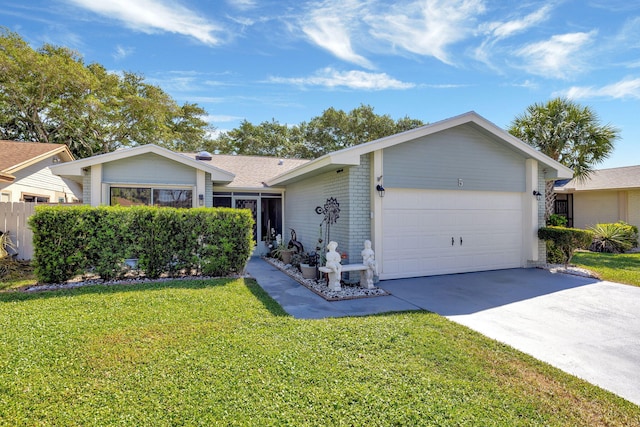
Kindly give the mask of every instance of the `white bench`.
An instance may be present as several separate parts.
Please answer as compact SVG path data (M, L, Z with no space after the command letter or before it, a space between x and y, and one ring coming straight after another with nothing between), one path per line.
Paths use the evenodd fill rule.
M367 284L366 271L370 268L363 264L347 264L342 266L342 272L360 271L360 286L369 289L374 288L373 283ZM328 285L331 290L335 290L337 291L341 290L340 281L339 276L334 283L331 283L331 276L329 276ZM322 266L317 269L321 272L329 274L333 272L332 270L324 266Z

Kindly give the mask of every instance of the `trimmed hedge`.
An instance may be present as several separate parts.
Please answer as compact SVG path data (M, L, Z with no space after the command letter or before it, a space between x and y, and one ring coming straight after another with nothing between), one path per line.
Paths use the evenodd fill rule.
M558 250L560 250L563 256L563 263L567 266L570 262L576 249L587 249L591 243L593 238L593 232L586 230L556 226L542 227L538 231L538 237L543 240L552 242Z
M128 258L138 258L138 267L147 277L156 278L166 272L170 277L180 274L200 273L213 276L222 276L242 271L253 248L253 219L249 211L225 208L206 208L184 209L145 207L141 206L126 208L121 207L57 206L39 206L28 222L33 232L35 273L40 282L49 283L63 282L79 274L94 272L104 279L109 280L122 277L126 271L124 260Z

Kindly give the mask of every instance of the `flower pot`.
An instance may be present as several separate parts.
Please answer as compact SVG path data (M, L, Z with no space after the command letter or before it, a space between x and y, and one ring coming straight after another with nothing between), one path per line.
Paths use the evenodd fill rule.
M316 279L317 277L316 266L310 266L307 264L300 264L300 268L302 275L305 279Z
M293 250L284 250L280 253L282 261L282 262L286 264L290 264L292 260L293 252Z

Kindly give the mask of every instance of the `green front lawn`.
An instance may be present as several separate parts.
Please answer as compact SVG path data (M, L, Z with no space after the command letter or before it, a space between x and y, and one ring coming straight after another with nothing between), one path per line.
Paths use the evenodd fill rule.
M379 426L399 425L548 426L640 425L640 407L432 313L414 312L342 319L298 320L288 316L253 280L221 279L112 286L93 286L73 290L28 294L16 292L0 293L0 425L72 425L95 426L122 425L230 425L289 426L348 425Z
M604 280L640 286L640 253L621 254L617 254L590 252L576 252L572 259L572 263L595 272Z

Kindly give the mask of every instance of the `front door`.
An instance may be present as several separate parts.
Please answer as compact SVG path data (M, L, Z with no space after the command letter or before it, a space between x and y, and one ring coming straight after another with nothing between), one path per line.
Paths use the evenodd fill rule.
M258 198L245 198L241 199L235 199L235 208L242 209L248 209L251 211L254 222L253 229L253 236L254 242L258 242L257 228L258 208Z

